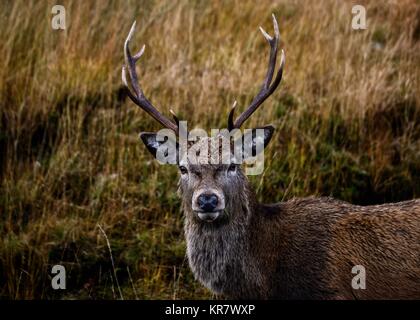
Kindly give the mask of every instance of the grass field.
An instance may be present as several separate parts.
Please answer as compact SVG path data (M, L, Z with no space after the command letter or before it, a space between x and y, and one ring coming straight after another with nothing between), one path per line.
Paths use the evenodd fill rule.
M53 1L0 1L0 298L15 299L121 299L156 299L211 298L212 294L194 280L185 257L182 215L176 193L177 168L170 166L160 166L139 142L138 132L160 129L158 124L127 99L121 87L121 66L123 62L123 43L133 21L137 20L137 30L132 45L133 52L146 43L146 51L137 68L146 94L166 115L171 108L192 127L215 128L225 127L229 109L235 98L241 111L257 92L265 73L268 48L258 29L260 25L272 34L271 13L276 13L286 57L284 79L279 89L248 122L247 126L273 123L277 129L272 142L267 149L264 174L251 178L261 201L272 202L308 195L332 196L357 204L385 203L420 197L420 5L418 1L357 1L367 8L367 30L352 30L351 25L353 1L214 1L61 1L66 9L67 30L51 30ZM67 272L67 290L52 290L50 268L55 264L65 265ZM113 270L109 248L115 263Z

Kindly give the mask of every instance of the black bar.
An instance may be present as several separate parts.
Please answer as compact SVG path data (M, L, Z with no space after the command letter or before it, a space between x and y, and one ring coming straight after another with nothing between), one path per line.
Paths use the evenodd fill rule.
M17 318L22 315L33 317L39 315L40 317L51 316L55 319L61 319L61 316L71 317L77 320L82 316L94 319L111 316L115 319L122 320L129 317L130 320L145 319L270 319L285 319L290 320L305 316L306 319L318 316L325 318L329 316L336 319L345 316L354 319L365 318L367 311L374 312L375 318L381 313L401 319L405 314L412 315L417 314L420 305L419 301L234 301L230 300L194 301L189 300L185 301L168 301L164 300L142 301L59 301L32 300L30 301L0 301L0 309L3 314L10 314Z

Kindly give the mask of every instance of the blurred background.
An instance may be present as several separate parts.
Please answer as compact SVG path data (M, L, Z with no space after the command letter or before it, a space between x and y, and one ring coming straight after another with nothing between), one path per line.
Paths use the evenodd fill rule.
M177 167L158 165L139 140L138 132L160 129L159 125L126 98L121 82L123 43L134 20L138 26L131 47L136 52L145 42L147 50L137 66L144 92L162 112L168 115L170 107L192 127L224 128L232 102L236 99L241 112L258 91L266 70L268 46L258 29L260 25L272 35L271 13L275 13L280 27L281 45L287 55L283 83L247 123L247 127L272 123L277 129L272 142L266 150L265 173L251 178L260 201L273 202L309 195L331 196L359 205L378 204L420 197L420 4L417 0L385 1L185 1L61 1L66 10L66 30L53 30L51 25L53 1L3 1L0 7L0 299L197 299L213 297L192 276L186 259L182 216L177 195ZM51 267L56 264L65 265L67 272L67 290L51 289ZM367 14L367 30L353 30L351 9L354 4L364 4ZM112 268L111 253L115 264Z

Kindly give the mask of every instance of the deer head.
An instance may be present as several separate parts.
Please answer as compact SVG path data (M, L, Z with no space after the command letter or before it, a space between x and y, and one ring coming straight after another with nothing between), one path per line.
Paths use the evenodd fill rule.
M186 149L188 157L181 155L177 143L177 163L180 173L179 190L182 196L185 212L190 215L191 220L199 223L214 222L222 223L228 221L238 212L244 211L239 209L243 206L248 206L251 190L248 185L248 181L233 150L235 144L234 140L229 142L231 146L228 150L221 148L223 135L219 135L215 137L204 137L193 143L188 143ZM260 27L261 32L270 45L270 52L267 72L260 90L249 106L238 118L234 121L235 102L228 116L226 132L231 133L240 129L243 124L274 91L281 82L285 58L282 50L280 66L274 79L279 39L278 24L273 14L274 37L272 37ZM125 64L122 69L122 79L127 89L127 94L133 102L149 114L164 127L171 130L175 135L179 136L180 130L180 122L171 109L174 120L170 120L157 110L145 96L140 86L136 70L136 63L143 54L145 46L133 57L130 52L129 45L135 29L134 23L124 44ZM251 150L257 150L257 144L261 143L265 149L271 138L274 130L270 124L259 128L255 128L240 137L242 144L242 151L245 144ZM157 133L141 133L140 138L155 158L159 148L164 142L157 138ZM192 159L189 151L193 148L197 150L210 150L205 154L192 153L199 158ZM244 160L251 155L243 151L240 160ZM258 139L255 133L259 130L262 134L262 141ZM232 160L227 163L219 161L213 159L226 159L226 157ZM129 85L127 79L127 72L129 76Z

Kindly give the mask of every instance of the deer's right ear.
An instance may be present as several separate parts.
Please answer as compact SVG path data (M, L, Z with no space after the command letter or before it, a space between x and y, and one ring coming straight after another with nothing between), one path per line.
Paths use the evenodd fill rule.
M155 157L156 157L156 154L159 147L163 142L158 142L156 136L157 138L157 134L156 133L142 132L141 134L140 132L140 137L143 142L150 153Z
M164 164L177 164L178 154L178 144L175 138L170 135L162 134L147 132L142 132L140 135L141 140L145 145L149 152L160 162Z

